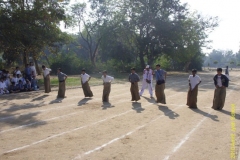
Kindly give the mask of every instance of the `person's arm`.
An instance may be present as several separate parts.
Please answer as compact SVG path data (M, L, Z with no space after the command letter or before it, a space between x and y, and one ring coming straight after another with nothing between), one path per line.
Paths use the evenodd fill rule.
M165 75L165 81L166 83L167 72L165 71L164 77Z
M199 81L200 82L196 85L199 85L201 83L201 79L198 75Z
M136 74L137 76L137 82L141 81L140 80L140 76L139 78L138 74Z
M90 75L88 81L90 81L91 77Z

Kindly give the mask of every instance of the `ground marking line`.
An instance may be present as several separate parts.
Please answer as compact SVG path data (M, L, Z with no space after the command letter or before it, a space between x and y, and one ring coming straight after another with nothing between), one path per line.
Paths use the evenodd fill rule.
M184 138L179 142L181 143L177 143L179 144L175 147L174 148L169 155L165 156L164 160L168 160L180 147L181 149L181 147L190 137L192 133L194 133L195 130L198 129L199 126L205 121L207 117L204 117L190 132L186 134ZM233 89L237 87L236 85L226 96L227 97L234 91ZM209 116L209 115L215 110L210 111L208 114L208 118ZM238 74L237 78L239 76Z
M39 122L35 122L27 124L12 128L1 131L0 130L0 134L6 132L18 129L23 128L37 124L46 123L44 122L55 120L61 118L67 117L71 115L74 115L85 111L87 110L84 110L82 111L70 113L66 115L59 116L44 120L43 120ZM123 100L125 101L120 101L116 103L114 103L114 105L126 102L129 100Z
M89 127L108 120L111 119L116 118L114 117L119 117L130 112L134 111L143 107L146 107L151 105L155 105L157 103L149 103L148 101L148 104L141 107L137 107L133 109L126 111L116 115L108 117L99 121L92 123L88 125L83 125L85 126L78 127L74 129L60 133L49 137L45 139L42 139L42 140L31 143L31 144L16 148L3 153L3 154L13 152L19 150L23 150L21 149L27 148L34 145L41 143L53 138L69 133L79 130L84 128ZM175 94L171 96L171 97L175 95L180 94L178 93ZM185 92L180 92L180 93L184 93Z
M70 104L70 105L56 106L58 107L54 106L53 108L50 108L42 110L38 110L33 112L34 113L39 112L37 113L41 112L40 113L47 111L54 110L56 110L72 106L77 105L75 104ZM19 114L5 117L1 118L0 117L0 121L4 121L6 119L10 119L15 117L16 116L21 116L26 115L30 113L33 113L31 112L26 112L28 113ZM123 94L119 94L115 96L111 96L113 97L117 97L123 95L125 95L125 93ZM96 99L91 100L95 102L96 101L102 98L94 98ZM85 102L83 102L81 103L77 104L80 105L87 103Z
M6 132L8 132L14 130L23 128L37 124L46 123L44 122L50 121L61 118L68 117L68 116L77 114L82 112L84 111L79 111L81 112L68 113L70 114L55 117L48 119L38 122L34 122L32 123L26 124L16 127L8 129L1 131L0 130L0 134ZM173 95L167 97L169 98L170 97L172 97L182 93L186 93L184 92L179 92ZM123 100L125 101L120 101L114 104L115 105L121 103L127 102L129 100ZM174 104L167 104L170 105L176 105Z
M44 101L46 102L42 103L43 106L48 105L49 105L51 101L54 101L52 100L48 101ZM71 98L67 98L66 100L75 99L79 98L79 96L71 96ZM19 106L13 107L13 109L18 108L23 106L27 106L26 105L23 105ZM110 93L115 93L121 90L125 90L125 87L124 89L120 89L116 91ZM37 105L36 103L31 103L33 104L29 104L28 106ZM4 110L0 110L0 112L7 110L5 108ZM97 92L96 96L97 95L98 95L100 94L97 94L101 92ZM42 102L41 100L40 103Z
M55 107L42 110L34 111L36 112L40 112L41 113L47 111L60 109L68 107L75 105L76 104L69 104L71 105L66 105L55 108L57 107ZM0 118L0 121L5 121L6 119L10 119L15 117L16 116L20 116L25 115L30 113L32 112L29 112L21 114L11 116L7 116L7 117ZM115 96L110 96L113 97L117 97L121 95L125 95L125 93L123 94L119 94ZM97 98L91 101L96 101L102 98ZM68 98L68 100L71 99L76 99L74 98ZM79 104L81 105L82 104L86 104L84 102L82 103ZM184 92L180 92L178 93L182 93ZM173 96L168 96L171 97ZM123 88L122 90L124 90Z
M186 106L184 105L177 105L178 107L170 111L163 115L157 116L157 118L153 119L152 120L148 122L143 125L139 126L133 130L121 136L111 140L108 142L100 146L99 146L92 150L90 150L86 152L81 155L79 155L72 159L73 160L79 159L86 155L90 154L103 148L121 139L122 139L127 136L132 134L140 129L145 127L149 124L156 121L161 118L164 117L170 113L174 111L175 111L183 106Z
M35 122L27 124L12 128L1 131L0 130L0 134L3 133L15 130L22 128L28 127L36 124L42 124L43 123L44 125L45 122L54 120L58 119L72 115L78 114L80 112L73 112L75 113L71 113L69 114L56 117L55 117L48 119L38 122ZM83 112L82 110L81 112Z

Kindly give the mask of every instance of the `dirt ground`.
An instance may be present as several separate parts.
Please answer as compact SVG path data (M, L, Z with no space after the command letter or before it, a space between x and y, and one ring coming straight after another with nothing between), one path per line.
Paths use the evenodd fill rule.
M57 91L46 94L42 91L0 96L0 160L66 160L71 159L104 160L116 159L117 160L231 160L235 154L236 160L239 152L240 132L240 79L239 81L240 72L235 71L230 73L231 77L230 85L227 91L225 106L222 111L216 111L211 109L214 91L213 78L215 72L204 72L198 73L203 80L199 87L198 100L198 109L192 110L185 105L187 96L188 84L186 75L176 75L167 77L165 93L167 102L166 105L155 103L155 99L151 99L147 89L139 102L130 102L130 83L120 84L113 84L110 96L110 103L101 103L102 90L102 86L92 86L91 88L94 94L94 98L84 98L82 88L68 89L66 93L67 98L63 99L56 99ZM231 118L231 108L235 108L235 119ZM231 145L232 151L236 153L231 155ZM235 124L236 132L233 128ZM138 87L141 88L141 82Z

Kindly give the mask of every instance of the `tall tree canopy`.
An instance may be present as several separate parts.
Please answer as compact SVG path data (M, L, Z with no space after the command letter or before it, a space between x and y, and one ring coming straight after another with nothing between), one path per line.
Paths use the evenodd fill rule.
M29 57L31 55L35 61L42 52L40 52L45 46L56 47L66 40L66 34L63 34L59 27L60 21L67 20L67 16L63 7L58 3L53 1L43 0L34 0L30 1L26 0L7 0L9 1L0 0L0 23L1 21L0 30L0 48L4 53L3 57L10 63L17 57L21 57L24 64L28 63Z

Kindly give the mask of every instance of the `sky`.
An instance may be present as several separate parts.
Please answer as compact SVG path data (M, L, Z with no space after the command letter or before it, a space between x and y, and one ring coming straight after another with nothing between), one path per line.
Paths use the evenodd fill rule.
M192 11L197 11L206 16L218 16L219 20L219 26L209 35L209 39L213 41L210 45L213 49L232 50L235 52L239 51L240 47L240 0L181 0L182 3L188 3L189 5L189 9ZM206 52L210 52L209 50L205 50Z
M203 15L204 16L214 16L212 17L218 16L219 22L219 26L215 28L215 29L209 36L209 40L213 40L211 44L208 45L212 47L213 48L209 50L205 49L202 50L206 53L209 53L213 49L228 50L233 50L234 53L239 51L240 49L240 0L179 0L183 3L188 3L190 11L197 11ZM70 4L74 4L72 3L87 1L85 0L71 0Z

